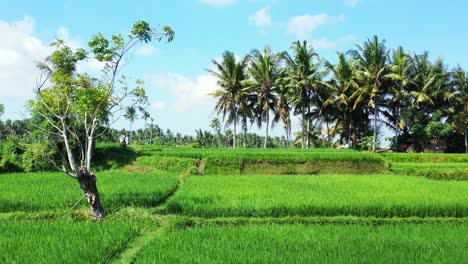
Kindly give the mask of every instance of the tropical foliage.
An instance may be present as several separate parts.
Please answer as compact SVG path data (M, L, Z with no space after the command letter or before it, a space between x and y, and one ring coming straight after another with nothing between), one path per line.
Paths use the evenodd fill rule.
M293 43L291 47L291 55L287 52L273 52L267 47L262 51L254 49L240 64L236 64L235 55L226 50L220 63L216 62L217 70L211 71L217 79L221 89L212 94L217 97L216 110L225 117L229 113L226 125L234 124L234 133L238 112L243 112L243 126L249 121L250 125L256 123L259 127L264 125L265 134L263 147L272 147L268 142L268 128L281 121L286 132L286 146L298 146L305 148L338 145L353 148L365 147L375 151L382 136L382 127L385 126L396 134L391 138L393 149L397 151L413 150L417 151L447 149L451 152L468 152L468 73L460 66L450 71L441 58L431 61L428 52L417 54L408 53L401 47L393 49L387 47L384 41L375 36L345 53L338 53L337 63L333 63L320 57L306 41ZM297 134L297 140L291 139L292 115L298 116L302 129ZM240 78L232 73L243 73ZM233 89L237 92L228 92ZM226 83L236 84L230 86Z

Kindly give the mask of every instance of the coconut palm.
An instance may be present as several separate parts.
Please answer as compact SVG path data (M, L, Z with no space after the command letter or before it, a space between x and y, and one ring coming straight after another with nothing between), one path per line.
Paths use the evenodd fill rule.
M389 73L385 77L391 80L390 91L389 89L390 96L386 103L388 111L384 113L389 122L389 126L395 131L395 144L398 151L398 138L400 130L406 128L407 118L406 109L411 106L409 89L411 85L414 85L413 76L413 64L412 59L409 55L405 53L402 47L398 47L393 53L391 60Z
M454 94L456 99L457 105L459 105L460 110L453 116L451 118L453 121L455 127L459 127L463 131L464 135L465 153L468 153L468 73L460 65L452 72L452 80L450 84L455 89Z
M292 44L291 48L295 54L292 58L288 53L282 53L287 63L287 76L285 77L288 82L292 92L291 97L291 104L294 105L294 113L301 115L302 123L302 138L301 142L302 148L310 147L310 139L311 119L310 119L313 95L316 90L316 85L318 81L320 81L318 68L319 66L319 57L314 51L312 47L308 46L306 41L301 42L297 41Z
M351 99L352 94L359 88L356 71L356 61L351 58L347 60L343 53L338 53L338 62L335 66L329 62L325 62L326 67L332 75L332 78L328 81L322 83L331 90L330 97L325 100L324 107L333 107L339 110L342 114L341 120L342 122L342 135L347 134L347 143L350 144L352 131L353 121L352 117L354 108L353 107L353 103Z
M252 79L248 84L247 90L256 93L258 97L258 101L255 109L257 122L260 128L262 122L266 122L265 131L265 135L264 148L268 147L267 146L268 135L270 123L270 111L275 111L277 99L276 93L277 85L283 74L284 73L280 66L281 56L271 52L270 48L267 45L262 52L256 48L249 54L250 64L249 72L252 78Z
M225 51L222 55L221 63L213 59L213 63L216 67L216 71L212 70L206 70L217 78L217 83L220 88L212 93L210 94L218 99L214 109L218 114L222 114L223 120L226 126L233 124L234 129L233 132L233 148L236 148L236 130L238 118L239 106L239 94L243 88L243 83L247 77L247 58L237 61L235 54L229 51Z
M291 113L290 96L291 96L289 87L286 83L282 83L278 85L278 93L277 104L275 113L272 124L278 123L280 121L283 123L285 131L286 139L286 146L289 147L290 138L291 132L291 122L290 111Z
M364 102L366 102L369 108L373 105L374 122L373 126L374 134L372 151L375 151L377 140L377 126L379 107L384 87L383 82L388 69L388 65L387 61L389 56L389 52L386 48L384 39L381 43L376 35L372 40L368 39L363 45L357 45L357 50L349 52L357 59L358 71L362 78L363 86L354 93L352 97L356 98L354 107Z

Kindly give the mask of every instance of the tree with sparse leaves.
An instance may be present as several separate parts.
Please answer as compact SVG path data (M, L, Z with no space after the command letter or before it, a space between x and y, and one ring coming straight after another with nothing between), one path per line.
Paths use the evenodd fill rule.
M64 41L58 39L50 45L55 49L51 55L37 65L41 73L35 91L37 99L30 101L29 105L31 113L39 121L34 124L36 128L51 138L64 153L65 161L61 164L54 164L68 175L77 180L90 206L93 217L98 219L105 217L105 212L101 203L95 176L92 170L92 155L96 139L102 136L107 130L117 114L124 109L123 104L127 102L133 105L139 104L146 98L144 87L138 83L135 88L130 88L120 73L122 69L128 61L131 50L136 46L142 43L147 43L153 40L171 42L175 35L170 27L153 28L145 21L137 21L128 36L114 35L109 39L100 34L94 35L89 44L90 52L80 49L74 49L66 45ZM103 79L95 79L86 74L77 73L77 64L83 61L94 57L105 65L103 71L104 75Z

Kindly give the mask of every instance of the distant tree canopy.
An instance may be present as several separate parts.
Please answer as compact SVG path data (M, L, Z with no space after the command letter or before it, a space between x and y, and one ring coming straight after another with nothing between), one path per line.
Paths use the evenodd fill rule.
M303 148L310 148L314 140L313 131L318 129L320 137L326 137L328 147L332 145L333 139L337 137L339 143L355 148L371 143L371 149L376 150L381 128L383 124L395 133L392 142L395 150L404 150L410 146L419 151L436 138L447 142L453 150L459 151L461 145L468 154L468 73L460 66L450 71L441 58L431 61L427 52L420 54L412 54L405 52L403 48L388 49L384 41L375 36L347 53L338 53L337 63L332 63L320 57L306 41L293 43L291 47L292 53L284 52L272 52L267 46L264 51L254 50L238 62L234 53L227 51L223 54L221 61L213 61L217 69L208 71L217 78L219 89L211 94L218 99L215 108L227 126L234 125L233 138L236 138L236 126L239 120L243 123L245 136L247 124L265 125L265 148L269 127L281 121L285 130L285 139L290 139L292 114L298 116L302 125L299 144ZM271 123L270 115L274 117ZM235 139L232 146L236 145Z

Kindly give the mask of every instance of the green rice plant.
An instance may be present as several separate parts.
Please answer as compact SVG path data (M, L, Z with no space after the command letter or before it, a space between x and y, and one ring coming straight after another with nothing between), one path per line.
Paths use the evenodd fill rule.
M88 207L86 199L83 199L83 194L76 180L61 173L18 173L0 175L0 212L54 210L71 209L77 202L81 200L75 207ZM144 173L134 172L130 173L118 171L97 172L98 186L104 207L108 210L112 210L127 206L154 206L164 199L178 187L178 178L176 174L172 173L164 173L158 172Z
M368 173L381 173L386 171L388 165L384 159L377 154L365 152L360 152L349 150L315 149L307 150L295 149L203 149L176 148L172 149L165 149L152 152L150 156L140 158L136 164L148 165L160 169L167 169L167 163L173 165L172 168L180 172L190 167L193 172L193 167L197 160L203 160L204 168L202 173L206 175L231 175L254 174L260 173L265 174L312 174L335 173L353 173L357 174Z
M263 175L253 175L249 176L196 176L190 177L177 193L166 204L168 212L194 216L209 217L232 216L265 217L294 216L335 216L342 215L388 217L408 217L412 216L423 217L468 217L468 182L433 181L422 177L416 177L392 175L318 175L314 176L294 175L267 176Z
M456 163L461 162L468 163L468 155L464 154L458 154L436 153L382 153L380 155L390 162L404 162L409 163L407 162L420 163L432 163L443 162Z
M191 228L166 232L145 248L137 258L135 263L298 263L465 263L468 258L468 237L461 234L468 234L468 225L464 224L413 224L399 225L318 225L306 226L302 225L288 226L269 225L263 226L250 226L222 227L210 226L198 228Z
M197 169L196 167L197 163L197 159L187 158L170 157L158 156L155 157L151 156L145 156L139 158L135 164L142 166L147 166L158 170L179 173L189 172L196 173Z
M468 180L468 163L408 163L397 162L392 164L392 171L398 174L418 176L422 176L433 179L440 180Z
M0 221L0 246L1 250L0 259L0 263L104 263L120 252L125 247L127 243L139 233L139 227L135 224L131 222L79 222L57 221Z

